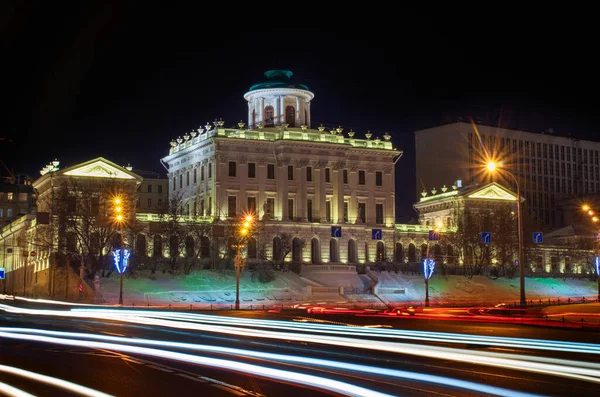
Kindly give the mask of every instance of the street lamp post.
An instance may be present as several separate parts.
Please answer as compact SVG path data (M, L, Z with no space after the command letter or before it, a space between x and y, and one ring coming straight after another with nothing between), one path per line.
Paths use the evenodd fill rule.
M243 217L243 219L237 232L238 236L237 243L234 247L236 250L236 255L234 259L234 263L236 274L236 288L235 309L239 311L240 307L239 293L240 285L240 280L245 264L245 258L243 257L242 250L244 248L245 244L252 233L254 225L254 216L249 214Z
M525 283L524 274L523 249L523 241L521 219L521 203L520 187L519 182L516 176L512 173L506 169L502 169L502 171L511 176L516 183L517 191L517 218L518 240L518 250L520 281L520 307L526 307ZM499 169L495 162L488 162L487 167L490 172L493 172Z
M596 250L596 254L594 260L595 267L597 279L598 292L597 295L597 300L600 304L600 242L597 241L597 237L598 233L597 231L594 236L594 246L598 242L598 247ZM581 207L583 211L590 215L592 222L597 223L600 219L592 209L590 209L590 205L585 204Z
M115 208L114 207L115 215L115 219L117 226L118 224L120 239L120 250L116 251L115 258L115 263L118 271L120 275L120 285L119 300L118 305L123 307L123 274L126 268L125 261L125 255L123 239L123 225L124 221L122 207L122 202L120 197L116 197L114 200Z

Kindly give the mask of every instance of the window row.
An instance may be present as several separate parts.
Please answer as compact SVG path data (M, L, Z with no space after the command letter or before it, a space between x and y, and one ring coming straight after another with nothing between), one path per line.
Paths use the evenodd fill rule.
M22 193L4 192L0 192L0 202L9 201L14 201L17 197L19 202L27 202L28 200L28 193Z
M208 163L207 167L203 165L199 168L195 168L191 171L186 171L185 176L185 183L188 187L190 183L197 184L200 177L200 181L205 181L205 173L207 174L206 178L212 178L212 163ZM177 179L177 176L173 176L172 181L172 188L174 192L177 188L177 180L179 183L179 188L182 189L184 185L184 175L182 172ZM158 192L161 193L161 191Z
M229 161L228 166L228 177L237 177L237 163L234 161ZM256 163L248 163L247 176L249 178L256 178ZM267 179L275 179L275 164L267 164ZM378 170L375 174L375 182L376 186L383 186L383 172ZM358 170L358 185L365 185L366 181L366 174L364 170ZM288 165L287 172L287 180L294 180L294 165ZM306 167L306 181L311 182L313 181L313 167ZM331 183L331 168L325 168L325 183ZM342 173L343 184L348 184L348 170L344 169Z
M573 162L594 164L598 166L600 162L599 158L600 154L599 150L563 146L563 145L526 141L487 135L481 135L481 140L477 145L482 145L492 150L492 154L498 154L517 153L521 156L542 158ZM470 147L472 147L474 138L471 132L469 136Z
M366 202L359 202L357 208L357 215L355 219L350 219L349 214L349 201L344 201L343 208L343 219L345 223L349 222L353 223L358 220L365 224L367 219L366 212ZM288 198L287 205L287 220L298 220L296 201L294 198ZM228 217L234 217L238 216L237 196L233 195L228 195L228 209L227 213ZM264 207L265 215L271 219L275 219L275 197L267 197ZM309 222L321 221L314 216L313 205L313 199L306 199L306 217ZM382 203L376 203L375 208L375 223L380 224L384 224L384 207ZM332 202L330 199L325 201L325 218L327 222L332 222ZM251 212L256 212L256 197L247 197L247 205L246 209Z
M153 185L149 184L146 187L146 192L148 193L152 193L153 191ZM156 185L157 189L157 193L162 194L163 192L163 186L161 185ZM141 192L143 188L143 185L140 185L137 189L138 192Z

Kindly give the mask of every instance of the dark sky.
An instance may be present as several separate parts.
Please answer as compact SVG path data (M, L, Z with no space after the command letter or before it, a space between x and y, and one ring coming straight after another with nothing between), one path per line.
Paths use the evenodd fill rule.
M55 2L5 2L0 7L0 30L3 109L0 138L13 139L0 141L1 159L14 171L39 176L39 170L56 157L64 167L99 156L140 169L163 171L159 159L167 154L170 140L219 117L229 126L247 118L247 105L242 96L252 84L262 81L264 71L275 68L287 68L316 94L312 104L313 128L321 124L382 136L387 131L404 155L397 165L399 216L411 216L415 189L414 131L452 121L460 117L476 117L483 123L533 131L553 128L556 132L595 140L598 105L598 73L596 32L583 14L571 25L565 12L561 24L551 24L549 19L528 16L508 10L497 19L481 10L468 14L430 16L422 11L413 13L378 9L346 9L343 14L301 8L287 11L258 2L245 11L231 3L206 9L171 8L153 2L102 4L88 1L75 8Z

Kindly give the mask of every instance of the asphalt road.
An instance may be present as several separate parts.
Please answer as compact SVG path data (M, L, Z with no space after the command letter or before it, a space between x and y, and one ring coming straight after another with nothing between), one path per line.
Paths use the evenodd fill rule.
M165 323L149 323L128 313L128 322L115 319L74 317L57 312L50 316L42 312L28 314L0 312L0 365L10 366L69 381L116 396L208 395L271 396L372 395L376 392L397 396L449 396L508 395L512 392L554 396L596 396L599 381L598 369L586 369L585 380L571 369L590 363L599 365L600 351L560 351L551 346L545 350L522 344L517 340L465 340L453 335L444 340L420 331L451 333L495 337L527 338L598 343L600 333L497 323L478 323L409 318L391 318L319 315L307 315L304 311L272 312L219 312L210 317L193 317L152 321L169 321ZM58 387L0 371L0 382L39 396L71 395ZM87 337L64 334L44 335L52 340L31 340L40 337L32 329L85 333ZM236 314L238 321L281 320L274 329L272 322L226 324L231 314ZM177 346L131 344L148 340L185 343ZM403 337L384 334L355 335L356 331L367 332L407 331ZM537 363L554 364L564 374L536 369ZM157 351L122 351L140 345ZM96 340L99 336L128 338L121 340ZM40 305L19 304L21 308L39 309ZM209 350L193 351L191 346L201 346ZM547 359L570 360L568 365L561 361L551 362ZM287 325L306 328L291 330ZM166 355L174 352L182 355L175 357ZM286 371L282 376L271 371ZM332 381L344 382L330 387ZM335 361L326 364L314 360ZM239 350L222 351L222 347ZM306 382L308 376L319 377ZM157 312L155 318L166 313Z

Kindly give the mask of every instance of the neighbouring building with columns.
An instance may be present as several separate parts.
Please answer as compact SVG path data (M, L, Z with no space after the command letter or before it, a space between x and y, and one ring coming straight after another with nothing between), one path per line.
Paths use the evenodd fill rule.
M294 245L291 260L307 263L364 263L393 257L395 209L394 166L403 153L396 149L387 133L382 137L373 137L369 132L359 139L354 131L345 131L342 127L327 129L322 126L312 129L310 104L314 95L304 84L296 84L291 80L292 72L285 70L272 70L265 73L266 81L252 86L244 96L248 103L248 121L238 123L238 128L223 128L224 121L216 121L171 142L169 154L161 160L168 170L170 197L178 196L182 198L185 215L210 216L223 222L247 211L254 211L264 223L267 247L276 247L279 233L283 231L305 242L304 247ZM267 256L277 255L275 249L267 249Z

